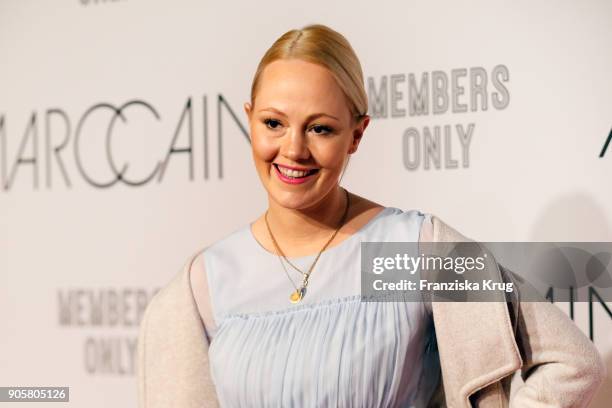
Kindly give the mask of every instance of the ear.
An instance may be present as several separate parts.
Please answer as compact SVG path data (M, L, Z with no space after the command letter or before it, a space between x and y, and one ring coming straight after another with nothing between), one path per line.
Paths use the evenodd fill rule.
M369 125L370 119L369 115L366 115L359 119L353 130L351 145L348 152L350 155L356 152L359 144L368 125Z
M244 109L247 116L249 120L251 119L252 111L252 107L250 103L249 102L245 102L247 103L244 103Z
M248 119L249 125L249 129L250 127L250 125L252 113L252 107L250 103L249 102L245 102L247 103L244 103L243 107ZM249 130L248 135L249 140L251 140L251 133Z

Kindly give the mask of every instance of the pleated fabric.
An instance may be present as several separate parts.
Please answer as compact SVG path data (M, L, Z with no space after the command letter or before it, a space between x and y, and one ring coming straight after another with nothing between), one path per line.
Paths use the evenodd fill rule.
M248 224L206 249L204 256L216 329L208 333L212 338L209 350L210 369L221 407L424 407L441 378L432 318L422 302L362 302L360 291L360 244L364 241L417 241L421 224L427 215L415 210L405 211L392 207L386 207L350 238L324 252L311 276L307 294L302 302L293 305L287 299L293 288L276 255L269 252L256 241ZM315 258L314 254L306 257L288 259L304 271ZM296 283L300 282L300 274L286 265Z

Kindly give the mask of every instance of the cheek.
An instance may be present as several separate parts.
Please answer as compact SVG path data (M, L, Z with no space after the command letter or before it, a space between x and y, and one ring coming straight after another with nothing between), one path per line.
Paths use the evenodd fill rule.
M277 144L273 138L258 136L256 132L252 132L252 145L253 155L256 160L265 161L272 161L277 156L279 148Z
M339 138L334 140L330 140L316 144L311 148L311 152L321 166L330 169L340 169L344 162L348 149L347 144Z

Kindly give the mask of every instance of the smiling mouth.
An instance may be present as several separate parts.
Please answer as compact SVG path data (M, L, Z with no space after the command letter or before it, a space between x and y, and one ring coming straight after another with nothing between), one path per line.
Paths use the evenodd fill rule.
M282 167L275 163L273 163L273 166L284 176L288 178L294 179L298 179L307 177L316 173L320 170L318 169L314 169L307 171L298 171Z

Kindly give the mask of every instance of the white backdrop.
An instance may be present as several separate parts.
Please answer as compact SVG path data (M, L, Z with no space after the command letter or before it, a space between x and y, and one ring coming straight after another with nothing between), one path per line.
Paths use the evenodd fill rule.
M612 126L612 3L604 0L576 1L455 2L378 1L236 2L134 0L104 1L86 0L40 1L0 0L0 271L3 283L0 293L0 386L71 386L70 407L136 407L135 351L138 322L149 298L177 273L190 254L253 220L266 209L267 199L251 161L250 147L240 125L248 127L241 105L248 100L252 76L263 53L281 33L311 23L325 23L344 34L360 55L371 100L371 114L377 113L342 181L349 190L389 206L433 212L471 238L486 241L612 241L612 191L608 186L612 167L612 145L599 157ZM594 340L612 373L612 320L601 305L593 305ZM424 77L429 85L428 111L417 116L410 82L420 86ZM426 161L426 143L440 131L440 167ZM588 304L576 304L576 323L588 334ZM612 379L608 379L593 406L604 407L612 398Z

